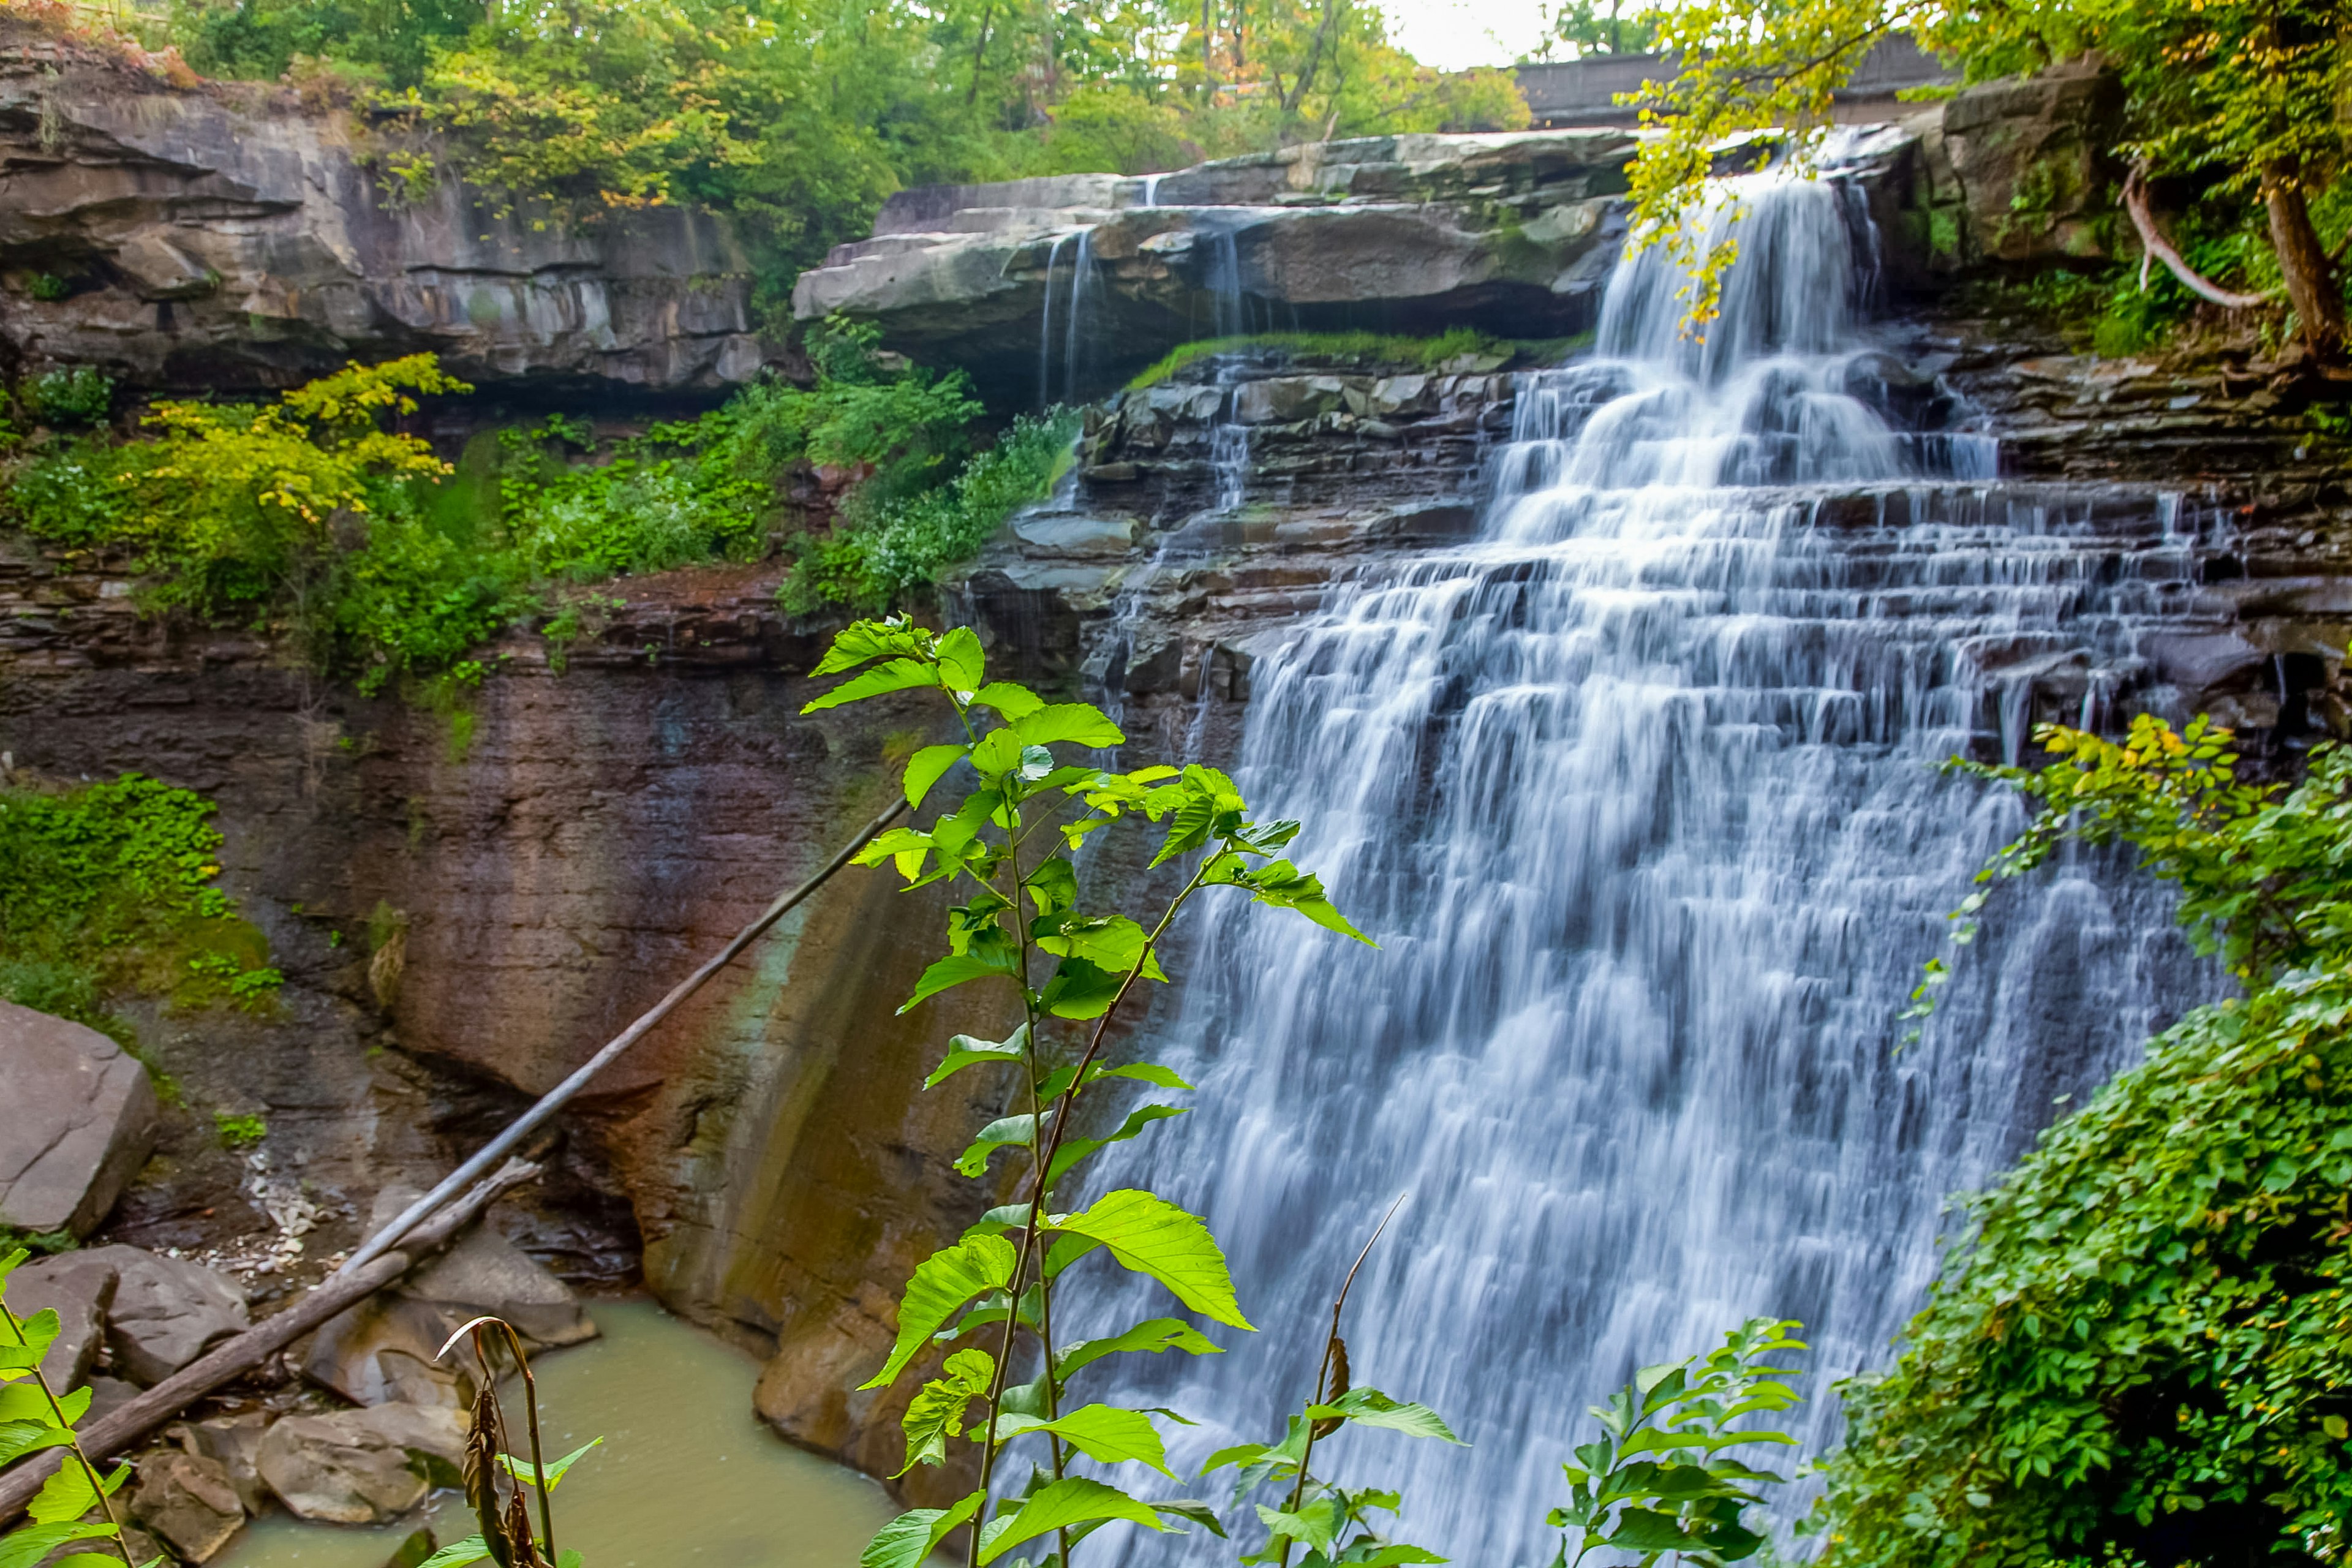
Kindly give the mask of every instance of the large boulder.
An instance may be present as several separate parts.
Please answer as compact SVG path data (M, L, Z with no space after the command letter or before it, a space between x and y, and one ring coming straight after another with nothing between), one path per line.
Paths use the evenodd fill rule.
M95 1029L12 1004L0 1004L0 1224L36 1233L64 1231L85 1236L103 1218L153 1148L158 1104L143 1067Z
M469 1404L474 1393L469 1353L434 1360L449 1335L472 1318L491 1314L514 1325L532 1352L581 1342L598 1333L574 1292L552 1273L488 1226L479 1226L396 1288L356 1304L320 1328L303 1361L304 1375L360 1405L396 1402L457 1407ZM373 1234L419 1195L415 1189L394 1184L376 1194L369 1228Z
M164 1435L184 1452L206 1458L219 1466L234 1488L246 1512L258 1515L268 1505L268 1491L259 1474L258 1462L261 1444L273 1419L268 1411L256 1411L172 1426Z
M119 1282L108 1312L108 1342L116 1368L134 1382L151 1386L182 1369L213 1345L251 1326L243 1289L227 1277L202 1265L118 1244L89 1250L85 1257L109 1264L118 1271Z
M6 1302L20 1317L53 1309L59 1316L60 1331L43 1358L41 1373L53 1391L68 1391L84 1383L102 1344L106 1314L119 1289L118 1268L112 1261L89 1252L70 1252L23 1264L6 1279Z
M196 1455L169 1450L141 1459L129 1506L132 1517L164 1542L184 1563L206 1563L233 1539L246 1520L244 1505L227 1470L216 1461Z
M286 1417L272 1426L263 1438L258 1458L259 1473L277 1497L300 1518L350 1524L380 1523L401 1515L421 1502L434 1485L457 1485L468 1425L466 1415L454 1409L389 1404L323 1415Z

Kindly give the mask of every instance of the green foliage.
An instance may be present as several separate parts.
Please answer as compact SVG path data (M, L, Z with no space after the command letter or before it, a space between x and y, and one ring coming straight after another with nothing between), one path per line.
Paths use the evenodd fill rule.
M19 397L27 414L36 421L58 426L103 424L110 412L114 385L113 380L90 366L53 369L27 380L19 387Z
M191 1007L224 1002L265 1005L283 978L263 963L268 945L215 886L221 837L208 823L215 806L202 797L135 773L55 793L27 788L0 789L0 997L126 1036L127 1028L102 1010L106 995L118 989L142 989Z
M328 58L359 67L393 88L408 89L421 80L436 49L452 45L482 22L486 7L478 0L174 0L170 31L194 69L218 78L276 79L304 61Z
M581 421L559 415L499 435L487 473L470 457L462 480L417 437L378 427L379 419L415 412L416 395L465 391L425 356L351 370L289 393L278 405L162 404L149 418L149 440L59 439L17 456L2 507L26 531L51 542L110 554L142 574L147 604L288 631L318 668L350 678L369 695L398 681L463 730L484 667L471 653L509 626L543 614L554 660L616 601L578 588L706 561L757 561L782 543L796 560L784 598L796 608L888 606L926 590L941 568L973 552L1015 507L1043 495L1067 463L1076 416L1019 421L992 447L967 458L979 406L961 373L940 377L877 355L872 326L841 325L812 333L813 387L764 379L699 418L666 423L600 448ZM848 489L831 536L813 539L791 527L787 479L809 470Z
M2219 954L2247 988L2244 997L2194 1010L2150 1043L2147 1058L2053 1130L1998 1186L1969 1203L1972 1224L1889 1373L1845 1386L1850 1438L1825 1464L1830 1488L1815 1521L1832 1564L2008 1566L2139 1558L2154 1563L2336 1560L2351 1521L2352 1214L2352 752L2315 747L2306 779L2289 791L2239 783L2227 735L2200 720L2180 733L2143 716L2121 743L2052 726L2036 732L2054 762L2042 772L1969 767L2017 786L2042 807L2025 834L1985 868L1988 883L2033 872L2069 841L2126 843L2181 893L2180 915L2200 950ZM1979 892L1955 914L1965 939L1984 902Z
M397 200L436 182L439 154L519 218L538 226L596 224L616 211L692 202L729 210L751 244L761 298L781 317L793 273L867 228L881 199L906 184L1100 170L1138 173L1318 138L1439 130L1512 130L1528 123L1528 110L1507 71L1433 72L1391 45L1382 12L1362 0L1276 0L1210 18L1178 0L948 0L921 6L891 0L845 11L789 0L578 0L562 6L493 6L465 0L175 0L167 32L200 70L247 77L333 78L394 121L377 153L383 184ZM440 132L437 155L418 132Z
M1640 1369L1633 1383L1592 1411L1603 1436L1576 1450L1576 1463L1564 1466L1571 1500L1548 1516L1548 1523L1576 1532L1573 1556L1563 1533L1560 1563L1574 1564L1597 1549L1635 1553L1645 1568L1665 1553L1710 1568L1749 1558L1765 1546L1766 1538L1745 1523L1744 1510L1761 1500L1754 1488L1784 1479L1726 1456L1726 1450L1752 1444L1794 1445L1793 1436L1738 1424L1754 1415L1779 1415L1800 1398L1784 1380L1793 1370L1765 1365L1763 1358L1806 1347L1791 1336L1795 1321L1756 1319L1727 1334L1724 1347L1706 1356Z
M1129 381L1128 390L1139 390L1162 384L1188 366L1222 354L1256 351L1282 353L1296 358L1412 367L1428 372L1465 356L1512 353L1516 347L1471 328L1453 328L1441 334L1423 337L1378 334L1367 331L1328 333L1278 333L1202 340L1181 344Z
M257 1114L234 1114L225 1111L215 1111L214 1118L216 1140L224 1149L239 1151L257 1145L266 1138L268 1130L264 1119Z
M29 284L27 291L34 300L44 302L56 302L67 298L71 290L68 280L57 275L44 272L34 276Z
M62 1394L50 1388L39 1364L62 1329L58 1313L50 1308L22 1318L5 1301L6 1278L30 1256L24 1248L0 1250L0 1467L11 1466L25 1456L62 1449L64 1460L25 1509L31 1522L0 1535L0 1563L10 1568L29 1568L63 1548L85 1542L110 1542L112 1553L78 1552L58 1559L58 1568L100 1568L113 1562L137 1568L122 1539L114 1497L131 1474L127 1463L102 1476L82 1447L74 1428L86 1415L92 1396L87 1388ZM156 1568L163 1560L157 1557L142 1567Z
M1630 8L1621 0L1607 0L1605 6L1598 0L1564 0L1549 9L1551 26L1544 46L1536 57L1549 59L1561 44L1570 58L1646 52L1655 47L1657 27L1637 8Z
M1074 1378L1112 1355L1219 1348L1182 1319L1156 1318L1104 1339L1056 1345L1053 1327L1055 1300L1096 1255L1153 1282L1202 1318L1247 1331L1221 1247L1196 1215L1148 1190L1114 1189L1076 1212L1055 1212L1055 1194L1087 1157L1111 1142L1145 1134L1181 1108L1157 1101L1135 1110L1108 1135L1072 1136L1082 1117L1100 1124L1105 1086L1183 1091L1183 1079L1154 1063L1110 1067L1101 1054L1111 1025L1139 983L1167 983L1160 944L1179 912L1205 888L1230 888L1361 941L1313 878L1280 857L1300 825L1255 822L1230 778L1206 766L1113 772L1066 755L1118 748L1126 737L1104 713L1084 703L1050 703L1022 686L988 678L980 637L968 628L939 634L898 618L856 622L839 635L814 674L849 678L803 708L806 713L910 691L942 698L961 738L919 749L907 760L901 789L918 810L951 774L977 782L925 826L892 827L866 845L857 863L892 865L910 888L944 883L965 899L950 911L945 952L926 970L901 1011L964 986L987 984L1022 1020L1002 1042L955 1036L929 1085L977 1069L1010 1074L1022 1112L990 1123L958 1165L998 1193L1015 1181L1021 1200L992 1210L959 1241L919 1263L899 1304L896 1344L865 1389L889 1387L933 1353L948 1352L906 1410L906 1468L942 1464L955 1441L979 1447L982 1485L949 1510L914 1510L883 1530L862 1558L866 1568L912 1568L952 1531L970 1521L973 1568L1049 1534L1060 1565L1083 1536L1115 1518L1158 1531L1191 1519L1223 1533L1213 1511L1192 1499L1150 1500L1065 1469L1071 1455L1169 1469L1155 1412L1066 1402ZM1309 1480L1307 1450L1318 1426L1349 1422L1451 1438L1434 1414L1369 1391L1347 1392L1343 1373L1291 1426L1297 1444L1223 1455L1211 1466L1244 1465L1242 1497L1270 1478L1294 1480L1288 1508L1259 1510L1274 1539L1254 1561L1286 1562L1294 1541L1308 1543L1307 1564L1436 1562L1431 1554L1381 1556L1368 1531L1341 1541L1383 1494L1351 1494ZM1135 817L1165 825L1152 864L1176 866L1182 886L1146 921L1087 906L1075 857L1094 836ZM980 1517L1002 1449L1043 1442L1045 1461L992 1520ZM1016 1354L1034 1355L1031 1381L1008 1384ZM992 1177L988 1165L1003 1152L1015 1169Z
M832 536L807 542L778 595L782 604L795 614L810 613L830 604L870 611L899 605L930 586L943 568L971 557L1017 508L1047 495L1070 462L1081 416L1074 410L1057 410L1045 417L1018 416L993 447L973 457L949 484L919 493L891 496L889 485L864 487L845 508Z

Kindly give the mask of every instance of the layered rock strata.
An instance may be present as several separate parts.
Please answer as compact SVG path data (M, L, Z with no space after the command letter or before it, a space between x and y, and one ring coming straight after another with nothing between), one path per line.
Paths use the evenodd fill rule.
M751 324L748 261L724 217L676 207L612 215L593 224L558 222L447 174L447 150L363 124L354 112L305 106L289 89L225 84L174 85L123 60L13 22L0 29L0 343L21 365L93 364L142 392L289 386L345 364L431 350L460 377L542 395L708 394L750 379L766 353ZM421 184L391 175L394 153L404 166L444 167Z

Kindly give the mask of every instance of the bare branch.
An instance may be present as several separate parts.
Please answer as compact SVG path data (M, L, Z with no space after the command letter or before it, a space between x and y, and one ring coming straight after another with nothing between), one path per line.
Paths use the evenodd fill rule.
M2222 289L2194 271L2162 236L2147 204L2143 168L2135 167L2124 184L2123 200L2146 252L2162 262L2184 286L2203 299L2230 310L2250 309L2270 303L2276 296L2269 293L2236 293ZM2142 287L2145 288L2146 268L2142 268Z

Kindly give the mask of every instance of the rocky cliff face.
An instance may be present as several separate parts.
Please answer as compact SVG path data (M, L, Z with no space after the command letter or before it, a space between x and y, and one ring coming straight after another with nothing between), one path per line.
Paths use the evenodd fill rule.
M1626 234L1626 173L1644 133L1586 128L1478 136L1394 136L1313 144L1142 178L1091 175L908 191L887 203L871 238L841 247L797 282L793 310L803 320L838 312L878 321L895 348L967 369L998 401L1016 405L1098 396L1176 344L1202 336L1276 331L1430 331L1464 324L1520 340L1573 336L1594 325L1600 289ZM2062 265L2110 258L2116 242L2100 128L2116 107L2113 81L2084 68L1973 88L1899 123L1851 130L1834 154L1876 225L1886 287L1900 297L1927 296L1963 273L2002 265Z
M175 87L132 65L12 23L0 31L0 342L22 365L94 364L143 392L289 386L357 360L435 350L459 376L549 395L706 393L750 379L765 353L751 321L747 261L723 217L673 207L614 216L591 226L562 225L446 175L420 191L390 177L387 154L433 157L433 146L405 146L347 111L305 108L290 90L216 84Z

